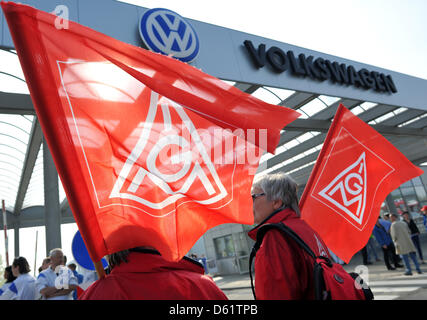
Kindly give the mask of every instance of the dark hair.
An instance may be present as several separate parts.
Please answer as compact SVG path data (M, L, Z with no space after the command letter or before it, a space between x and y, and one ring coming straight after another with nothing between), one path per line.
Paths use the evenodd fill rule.
M157 250L145 247L137 247L130 249L121 251L108 255L108 262L111 269L123 262L127 263L128 261L127 256L132 252L148 253L160 255L160 254Z
M28 263L26 259L27 258L22 257L18 257L16 258L15 258L12 264L15 267L19 266L19 273L22 274L28 273L31 271Z
M6 275L6 283L14 282L13 281L17 278L13 275L12 268L11 266L7 266L5 269Z
M405 215L407 215L410 220L412 220L412 215L407 211L403 211L402 216Z
M75 265L77 264L72 263L68 264L69 269L70 267L74 270L76 270L77 266Z
M128 262L127 257L129 255L130 251L128 250L124 250L108 255L108 262L111 268L113 268L123 262L127 263Z

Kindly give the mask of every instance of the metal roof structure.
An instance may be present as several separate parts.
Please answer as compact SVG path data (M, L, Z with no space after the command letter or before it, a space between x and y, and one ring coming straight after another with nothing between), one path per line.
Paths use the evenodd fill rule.
M275 80L264 85L258 80L250 82L248 76L243 83L241 76L233 78L220 70L215 76L231 83L241 90L267 102L297 110L303 114L300 118L291 123L282 131L280 141L275 154L263 154L257 174L282 171L291 175L300 186L304 186L308 179L337 108L341 103L384 136L411 161L416 165L427 165L427 90L421 93L419 88L427 88L427 80L401 75L403 85L398 89L404 91L411 86L404 83L416 83L416 102L400 103L411 93L405 92L403 98L389 100L398 102L387 104L388 99L378 94L378 99L365 99L376 95L354 89L348 95L344 89L336 89L337 96L332 96L333 87L328 85L322 94L322 84L304 86L304 81L295 85L285 75L283 79L283 85L275 87L271 85ZM43 134L35 113L17 56L7 37L3 37L0 54L0 199L5 199L10 227L15 228L29 227L45 225L45 196L53 193L60 205L60 223L74 222L61 184L57 174L47 173L46 170L52 170L52 165L48 165L46 160L50 155L43 140ZM202 22L194 22L196 29L219 28L218 33L227 29L209 25L205 26ZM140 17L143 8L120 4L122 9L136 8ZM100 15L94 23L100 26L104 16ZM266 42L264 38L251 36L250 38ZM99 27L100 31L108 34L108 28ZM248 63L248 67L254 73L258 71ZM426 98L423 106L419 107L422 97ZM6 27L3 16L1 22L4 31ZM207 61L207 57L201 56L200 61ZM204 69L212 70L211 65ZM296 89L302 86L305 90ZM57 1L49 1L53 5ZM242 37L250 37L242 33Z

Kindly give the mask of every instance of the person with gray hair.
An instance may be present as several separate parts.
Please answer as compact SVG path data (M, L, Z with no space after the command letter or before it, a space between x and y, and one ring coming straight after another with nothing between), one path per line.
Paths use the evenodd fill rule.
M50 266L38 275L36 283L37 292L41 295L43 300L73 300L72 293L77 287L78 283L77 279L74 275L68 268L64 266L64 257L62 249L56 248L50 251L49 255L51 262Z
M257 299L282 300L310 300L315 298L314 289L313 259L291 239L286 237L278 230L272 229L266 233L255 257L255 291ZM294 231L312 250L317 255L331 259L326 246L320 237L305 221L300 218L300 210L298 204L297 185L291 177L283 173L276 173L264 175L254 180L252 188L253 211L256 227L249 231L249 235L254 241L260 227L266 224L275 223L283 223Z

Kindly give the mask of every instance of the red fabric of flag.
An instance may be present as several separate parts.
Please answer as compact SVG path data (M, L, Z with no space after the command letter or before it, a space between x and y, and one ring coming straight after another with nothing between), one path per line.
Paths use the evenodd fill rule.
M386 139L341 104L338 109L315 165L306 186L300 202L302 218L316 231L320 234L328 247L343 260L348 263L354 254L364 247L367 243L378 218L381 206L387 195L408 180L422 174L422 170L415 166L397 149Z
M1 2L39 120L53 157L75 219L92 259L98 261L107 254L138 246L150 246L158 249L167 260L179 260L208 229L223 223L253 223L250 189L262 148L273 152L279 140L280 130L299 116L297 112L287 108L267 104L185 63L126 44L71 21L66 29L57 29L55 25L56 16L27 6Z

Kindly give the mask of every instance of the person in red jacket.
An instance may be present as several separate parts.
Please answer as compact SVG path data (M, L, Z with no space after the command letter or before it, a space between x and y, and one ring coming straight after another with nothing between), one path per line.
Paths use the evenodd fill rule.
M286 237L279 231L274 229L267 232L255 258L255 292L257 299L266 300L291 300L314 299L313 259L291 239ZM327 248L320 236L307 224L300 217L300 211L298 206L297 185L290 177L283 173L265 175L255 180L252 187L253 211L256 227L249 231L249 236L255 241L258 228L265 224L282 222L296 232L310 247L316 255L320 255L330 258Z
M177 262L171 262L164 259L157 250L140 247L128 250L120 251L109 256L109 263L112 271L103 278L96 281L79 297L79 300L209 300L227 300L225 294L219 289L211 278L204 274L204 268L200 263L186 257Z

